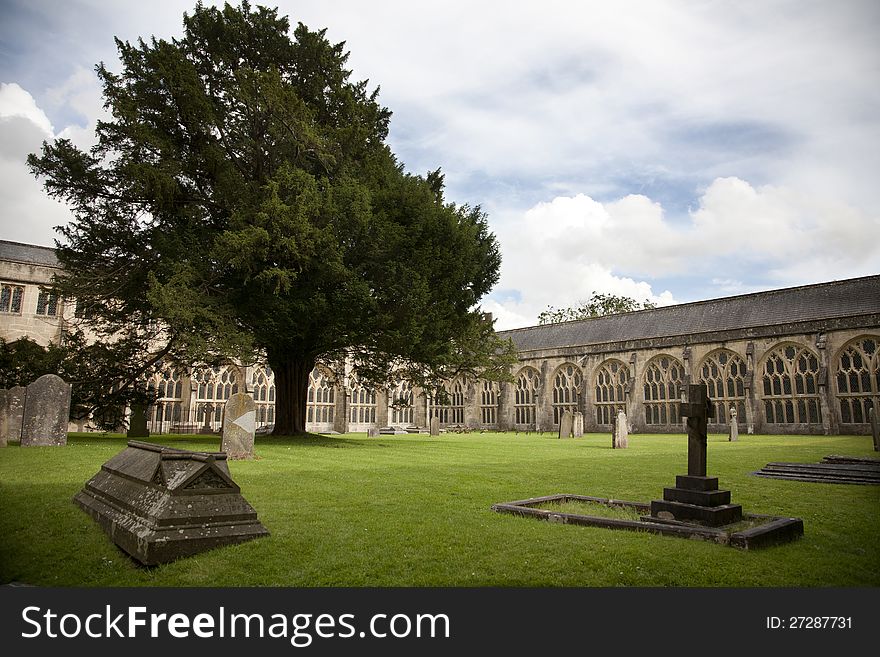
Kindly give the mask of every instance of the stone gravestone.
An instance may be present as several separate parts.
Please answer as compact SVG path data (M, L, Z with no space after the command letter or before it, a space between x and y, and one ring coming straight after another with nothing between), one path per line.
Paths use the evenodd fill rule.
M880 451L880 425L880 421L873 405L869 410L869 420L871 425L874 449L874 451Z
M738 429L737 412L735 407L730 407L729 441L738 441Z
M21 446L66 446L70 406L71 386L58 376L53 374L46 374L27 386L23 413L21 439Z
M379 430L378 428L372 427L368 427L367 432L367 436L370 437L376 437L380 435Z
M584 420L583 413L579 412L575 412L573 420L573 437L582 437L584 433Z
M228 459L253 459L256 422L255 402L252 396L246 393L235 393L226 401L222 431L221 451L226 453Z
M218 547L237 543L268 535L252 506L243 497L239 486L232 480L227 462L227 454L179 450L131 439L127 448L107 461L74 498L74 502L97 522L115 544L144 565L156 565Z
M560 419L559 428L559 438L567 438L572 437L573 429L573 414L567 410L563 412L563 413Z
M140 404L132 405L131 414L129 421L129 427L127 434L127 438L138 438L149 437L150 433L147 424L147 419L144 406Z
M658 514L671 514L676 521L697 521L712 527L734 523L742 520L742 506L730 504L730 491L718 489L718 478L707 476L707 431L709 418L714 417L714 406L709 398L706 384L689 384L687 399L682 401L680 407L681 416L687 418L688 445L688 475L676 477L676 487L664 489L663 500L651 501L651 517L664 518Z
M430 435L435 436L439 436L440 432L440 422L439 417L435 416L430 419Z
M612 447L616 449L628 448L628 431L627 418L624 411L620 410L617 415L613 431L613 442Z
M0 446L6 446L9 440L19 441L21 437L24 401L26 389L20 386L16 386L6 390L0 391Z

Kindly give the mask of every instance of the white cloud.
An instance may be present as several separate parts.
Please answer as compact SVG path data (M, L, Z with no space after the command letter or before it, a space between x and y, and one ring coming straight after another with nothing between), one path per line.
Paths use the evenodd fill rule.
M48 117L37 105L31 94L15 83L0 83L0 119L22 118L30 122L42 132L45 138L50 138L55 134L52 125Z
M494 312L500 329L535 324L538 313L548 305L567 307L589 298L593 291L650 300L661 306L676 302L671 292L656 293L647 279L663 276L696 276L711 281L718 295L741 293L773 286L803 284L874 273L880 270L880 245L874 237L880 232L880 215L871 216L851 207L822 198L818 193L808 196L783 187L757 187L737 178L718 178L701 194L698 208L690 213L690 223L673 223L665 217L662 206L644 196L631 195L610 203L600 203L585 195L555 198L551 203L539 203L514 220L499 235L504 258L499 288L518 292L483 307ZM754 278L756 272L771 285L746 284L734 276ZM729 275L718 276L719 269Z

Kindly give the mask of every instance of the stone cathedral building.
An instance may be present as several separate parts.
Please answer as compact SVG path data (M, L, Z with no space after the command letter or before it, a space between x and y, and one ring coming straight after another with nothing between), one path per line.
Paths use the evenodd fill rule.
M678 391L686 383L705 381L716 408L710 431L725 431L731 409L736 409L739 426L751 433L868 433L868 408L880 404L880 275L776 290L588 319L500 332L514 342L520 357L509 384L460 378L447 383L448 400L440 406L405 380L379 391L361 386L345 364L320 364L310 375L306 428L316 432L356 432L378 427L424 427L436 415L442 426L492 430L555 431L564 410L583 412L585 432L609 432L616 413L624 409L633 432L681 432ZM274 423L274 381L268 366L240 367L232 362L224 367L187 372L166 365L150 380L159 398L148 414L153 433L219 429L224 401L234 392L249 391L256 401L258 425ZM0 337L9 341L26 335L43 344L61 339L65 322L75 313L74 305L42 289L59 268L52 249L0 240Z

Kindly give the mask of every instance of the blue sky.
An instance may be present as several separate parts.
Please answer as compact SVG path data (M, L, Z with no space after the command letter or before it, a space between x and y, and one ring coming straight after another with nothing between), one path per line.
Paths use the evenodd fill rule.
M504 260L499 284L481 305L495 314L498 329L530 325L547 305L566 306L588 298L592 291L623 294L663 304L880 273L880 61L880 2L762 1L509 2L449 0L443 3L306 0L277 3L282 13L347 44L355 77L381 87L380 100L393 111L390 144L409 171L420 173L443 167L449 200L483 206L501 245ZM153 35L168 38L180 34L182 13L193 8L194 1L0 0L0 238L49 245L55 236L52 227L69 220L66 209L47 199L24 167L24 157L44 140L63 135L87 147L102 104L92 67L99 61L115 63L114 35L126 40Z

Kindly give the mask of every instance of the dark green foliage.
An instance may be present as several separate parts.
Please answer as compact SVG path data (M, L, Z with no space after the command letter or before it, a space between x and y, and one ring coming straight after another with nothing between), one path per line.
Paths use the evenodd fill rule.
M630 297L599 293L593 291L591 299L585 302L580 302L577 306L561 309L557 309L551 306L539 314L538 319L539 325L553 324L567 321L576 320L653 308L657 305L647 300L639 302Z
M277 432L303 432L307 375L317 361L354 356L368 382L384 381L401 364L427 382L460 369L500 371L512 358L512 347L487 329L475 305L497 281L501 255L481 209L445 202L440 169L421 177L406 174L385 143L390 116L364 82L351 82L343 44L330 44L324 33L298 25L290 38L288 21L273 10L242 3L240 7L209 8L199 4L185 19L182 39L117 42L122 72L97 66L111 120L97 124L98 143L88 154L61 139L28 160L50 194L71 204L77 220L60 230L64 239L57 252L66 273L57 283L59 290L89 307L89 327L108 341L122 329L133 340L160 342L168 359L187 364L206 363L227 355L247 360L262 352L277 375Z

